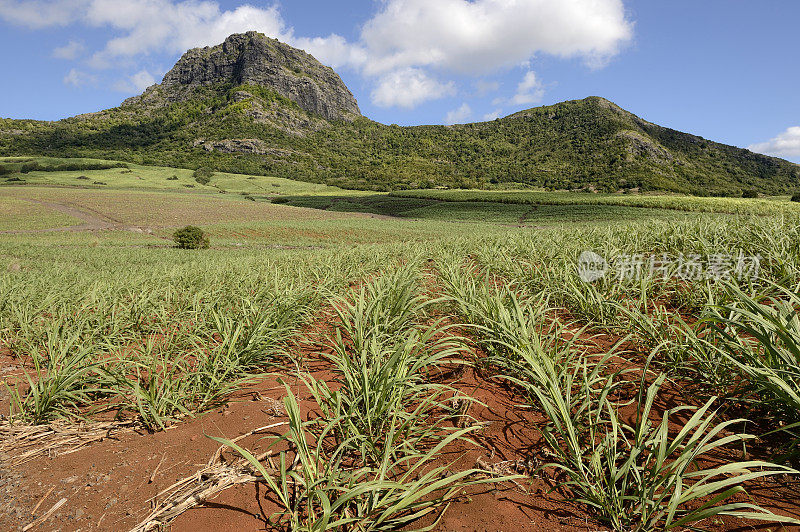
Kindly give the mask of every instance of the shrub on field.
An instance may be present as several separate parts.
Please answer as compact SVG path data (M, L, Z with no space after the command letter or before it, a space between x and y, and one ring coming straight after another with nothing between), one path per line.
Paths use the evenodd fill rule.
M756 190L748 189L749 190L744 190L742 193L742 197L745 198L758 198L759 196L758 192Z
M176 175L172 175L172 176L167 178L168 181L174 181L178 180L178 176Z
M87 176L83 175L79 176L75 179L82 180L87 180L91 179Z
M0 165L0 176L5 175L11 174L14 170L12 168L2 165Z
M791 200L793 202L800 202L800 193L796 193L792 195Z
M31 162L29 163L25 163L20 167L19 172L22 173L26 174L32 171L40 170L40 166L35 162Z
M177 246L182 249L205 249L209 247L209 240L206 234L199 227L188 225L183 228L178 230L173 234L173 238Z
M206 167L200 167L194 171L193 176L198 183L202 185L206 185L210 182L212 177L214 173L213 169Z

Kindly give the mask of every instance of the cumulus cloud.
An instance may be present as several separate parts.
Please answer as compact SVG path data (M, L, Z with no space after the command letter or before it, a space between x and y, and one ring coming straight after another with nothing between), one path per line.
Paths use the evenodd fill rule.
M74 68L73 67L63 79L63 84L78 88L95 84L97 80L96 76L79 70Z
M627 19L622 0L436 0L388 0L381 11L363 27L362 38L371 55L367 70L373 72L383 72L406 66L432 66L468 74L481 74L522 63L539 52L564 57L582 57L594 66L618 53L621 47L632 37L633 27Z
M463 103L461 106L448 112L445 117L444 124L449 125L460 123L465 123L472 115L472 110L467 103Z
M321 62L335 69L344 67L351 68L359 68L365 64L368 58L368 51L360 45L350 43L343 37L336 34L332 34L327 37L306 38L302 37L290 37L289 42L296 47L300 48L311 54Z
M146 70L144 69L114 84L114 89L121 92L136 94L140 93L150 86L156 83L156 80L154 76Z
M52 54L54 58L69 60L74 60L86 49L82 42L71 40L65 45L54 49Z
M563 58L580 57L592 68L600 67L620 51L633 36L633 24L628 20L622 0L438 0L386 0L380 12L365 24L361 33L360 46L367 52L362 68L364 74L375 76L410 68L422 71L468 75L483 75L507 68L527 64L536 54L548 54ZM514 103L526 105L541 100L543 90L534 77L513 98ZM493 85L487 84L477 90L491 92Z
M538 103L542 100L545 92L543 86L537 77L535 72L530 71L525 74L522 80L518 85L517 90L510 102L521 105L528 105Z
M747 148L755 152L762 153L779 157L794 158L800 158L800 126L789 127L789 128L775 137L765 142L751 145Z
M210 1L198 2L191 0L176 2L168 0L92 0L87 7L86 20L88 24L100 27L113 27L123 34L108 41L103 49L94 55L93 64L98 67L108 66L117 58L131 57L157 51L178 53L194 47L219 44L230 34L254 29L286 41L289 33L276 7L263 9L245 5L232 10L221 10L219 4Z
M442 83L431 77L424 70L412 68L407 68L391 72L381 77L371 95L372 101L377 105L383 107L391 107L395 106L408 109L413 108L426 101L442 98L454 95L456 91L455 84L451 82Z
M231 10L222 10L218 2L211 0L74 0L0 0L0 17L10 23L38 29L55 26L62 26L77 22L90 26L116 29L121 35L111 38L95 57L96 66L111 62L115 57L129 57L155 51L176 53L193 47L219 44L231 33L256 30L287 41L294 37L282 18L276 6L261 8L248 5L243 5Z

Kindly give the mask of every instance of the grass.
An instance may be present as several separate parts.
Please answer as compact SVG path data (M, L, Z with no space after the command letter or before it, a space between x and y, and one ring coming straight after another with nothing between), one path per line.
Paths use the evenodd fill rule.
M285 521L292 530L326 530L344 527L362 530L393 530L406 526L445 505L460 489L472 484L501 481L506 479L479 480L471 477L484 472L473 468L452 473L448 465L436 465L435 460L442 449L480 428L476 424L459 430L445 430L430 418L441 406L439 399L450 389L430 381L430 376L448 358L459 354L458 344L444 327L420 328L419 320L427 303L418 291L415 266L409 266L391 272L342 299L335 300L339 327L332 341L334 354L329 355L340 386L335 390L309 376L302 377L320 409L320 417L304 422L293 391L286 385L287 397L284 402L290 425L289 431L272 444L286 442L292 452L280 452L277 471L269 472L253 455L229 440L213 438L240 453L255 467L285 511L273 518L276 526ZM324 442L333 435L333 444Z
M710 411L716 397L699 407L681 406L663 412L660 423L651 422L654 401L667 376L661 373L648 387L644 378L639 380L635 419L627 425L619 411L628 404L611 399L627 384L622 378L626 371L609 371L609 361L614 354L615 348L598 358L585 354L578 341L583 331L571 331L556 321L549 328L535 322L544 318L540 305L521 302L513 292L501 289L499 293L486 286L459 282L464 276L451 264L442 274L450 295L462 315L477 329L495 364L506 378L526 393L533 407L541 411L547 419L543 434L549 448L554 449L556 462L545 465L563 474L560 485L572 493L575 500L589 506L600 520L616 530L664 530L692 525L710 518L725 515L798 524L796 520L782 517L751 503L736 502L734 496L745 491L743 483L756 478L796 473L795 469L762 461L731 461L718 467L704 467L701 460L720 448L757 437L746 433L731 433L731 429L747 421L740 418L714 423L715 413ZM687 411L692 414L673 429L670 418Z
M273 524L300 531L319 531L340 529L344 527L363 530L396 530L410 525L444 505L466 486L483 482L468 477L482 471L470 469L450 474L446 466L432 467L435 456L446 446L474 429L468 428L449 434L431 449L424 451L406 449L401 453L390 444L384 448L382 459L372 466L347 464L346 447L340 446L330 450L323 444L325 435L335 431L342 418L303 423L295 395L288 387L285 406L290 422L290 430L278 441L286 441L294 452L280 452L277 471L271 472L252 454L232 441L216 437L210 438L230 447L247 459L263 479L282 507L282 512L269 518ZM394 432L390 429L386 440L394 442ZM433 525L416 530L432 530ZM490 479L495 483L508 479Z
M800 456L800 355L800 320L797 313L800 299L795 292L779 286L775 287L772 296L751 297L734 285L729 287L732 296L729 304L714 308L713 312L707 319L710 325L707 341L720 353L728 368L741 375L745 383L738 395L758 416L765 409L778 418L779 425L774 432L784 432L789 441L786 450L789 456Z

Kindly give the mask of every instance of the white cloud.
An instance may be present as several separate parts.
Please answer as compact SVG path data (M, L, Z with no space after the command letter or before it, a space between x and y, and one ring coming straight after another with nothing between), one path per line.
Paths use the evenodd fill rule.
M414 69L432 76L432 72L482 75L529 62L537 54L548 54L560 57L582 57L590 67L599 67L620 50L633 36L633 25L627 18L622 0L435 0L385 0L381 11L364 25L359 43L365 53L362 72L369 76L378 76L403 69ZM521 87L513 98L515 104L530 104L541 100L544 90L531 72L527 87ZM479 95L500 88L490 81L476 84Z
M454 82L442 83L432 78L423 70L412 68L407 68L391 72L381 77L376 87L371 94L372 101L377 105L383 107L390 107L395 106L410 109L426 101L432 100L454 95L456 91Z
M545 91L535 72L530 71L525 74L522 80L518 85L516 93L511 100L513 104L526 105L538 103L542 100Z
M63 83L77 88L95 84L98 80L94 75L72 68L63 79Z
M334 34L327 37L307 38L299 37L301 38L290 37L291 45L302 49L311 54L321 62L335 69L343 67L355 68L359 68L366 63L368 56L366 49L356 44L350 44L344 37Z
M490 121L500 117L502 110L501 108L498 108L484 115L483 118L486 121Z
M622 0L415 0L387 0L382 11L364 25L362 39L370 53L367 72L378 73L410 66L430 66L468 74L481 74L523 63L539 52L562 57L583 57L589 64L596 65L617 54L622 46L633 37L633 24L627 20Z
M65 45L54 49L52 54L54 58L69 60L74 60L86 49L82 42L71 40Z
M100 27L111 26L124 34L107 42L104 49L94 54L93 63L96 67L108 66L118 57L131 57L157 51L179 53L193 47L216 45L233 33L255 30L286 40L290 35L276 7L263 9L245 5L224 12L216 2L187 0L178 3L167 0L91 0L85 17L88 24Z
M444 122L444 124L449 125L460 123L465 123L472 115L472 110L467 103L463 103L459 108L449 111L446 115Z
M779 157L800 158L800 126L788 127L790 128L768 141L751 145L748 148L749 150Z
M86 4L86 0L53 0L49 1L35 0L20 1L10 0L0 0L0 18L10 23L35 29L39 29L54 26L64 26L71 23L80 16L81 8Z
M132 93L138 94L142 92L150 86L156 83L154 76L144 69L114 84L113 88L119 92Z

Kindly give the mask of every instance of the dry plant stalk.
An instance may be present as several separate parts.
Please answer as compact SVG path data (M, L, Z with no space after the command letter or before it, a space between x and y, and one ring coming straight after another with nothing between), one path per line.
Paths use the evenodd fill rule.
M51 457L73 453L94 442L100 441L120 432L133 430L137 425L134 421L94 422L82 422L77 424L66 421L54 421L48 424L38 425L4 423L0 425L0 452L9 456L11 465L17 466L25 463L41 455L46 455Z
M230 464L221 462L221 455L226 446L221 446L213 455L206 466L192 475L180 480L153 497L155 508L144 520L131 530L131 532L148 532L168 523L182 513L201 504L215 495L232 486L256 481L260 478L245 459L240 459ZM288 424L288 422L280 422L258 428L239 436L231 441L235 442L263 431ZM260 462L269 455L269 451L256 457ZM272 472L273 468L267 466L267 471ZM160 503L154 502L163 498Z

